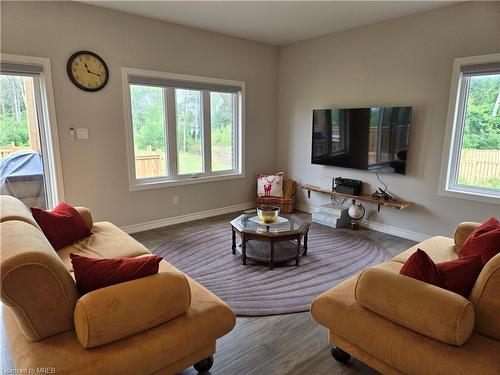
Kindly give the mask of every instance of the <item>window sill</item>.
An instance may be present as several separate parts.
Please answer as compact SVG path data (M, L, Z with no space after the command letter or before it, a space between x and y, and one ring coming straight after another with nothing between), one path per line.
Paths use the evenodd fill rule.
M241 179L245 177L244 173L231 173L233 174L215 175L209 176L191 177L187 177L182 179L170 180L142 181L136 181L129 185L129 191L138 191L154 189L173 187L179 186L201 184L220 181L237 179Z
M500 196L492 194L488 194L485 192L481 192L479 191L475 192L463 190L456 188L448 188L440 191L439 194L441 196L463 199L482 202L495 204L500 205Z

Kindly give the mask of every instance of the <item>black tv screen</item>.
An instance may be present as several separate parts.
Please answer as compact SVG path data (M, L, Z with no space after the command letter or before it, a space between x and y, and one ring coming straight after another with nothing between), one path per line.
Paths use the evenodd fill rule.
M412 107L380 107L344 109L338 108L313 110L312 159L312 164L316 164L352 168L376 172L405 174L409 133L411 122Z

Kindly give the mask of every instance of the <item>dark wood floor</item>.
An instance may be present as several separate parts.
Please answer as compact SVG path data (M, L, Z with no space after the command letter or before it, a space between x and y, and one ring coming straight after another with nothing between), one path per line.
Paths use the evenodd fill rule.
M210 373L216 375L252 375L311 374L317 375L328 374L373 374L377 372L353 358L347 365L340 365L331 357L327 340L327 330L314 322L308 312L293 314L251 318L247 317L237 318L236 329L218 341L217 351L214 365ZM148 249L153 250L161 244L182 234L185 230L206 225L210 222L222 221L226 222L236 214L230 214L135 234L132 236L145 245ZM376 241L387 253L391 257L412 246L414 242L378 232L362 229L359 233ZM1 361L2 369L13 368L2 322L0 329ZM184 375L193 375L197 372L190 368L180 373Z

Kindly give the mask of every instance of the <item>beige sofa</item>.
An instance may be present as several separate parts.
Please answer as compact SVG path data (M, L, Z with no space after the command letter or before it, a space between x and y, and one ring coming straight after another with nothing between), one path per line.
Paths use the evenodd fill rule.
M200 372L206 371L211 367L217 339L231 331L235 324L235 315L227 305L209 291L165 261L161 261L159 274L119 284L80 295L75 284L69 253L75 253L92 257L137 257L149 254L147 249L112 224L107 222L93 223L90 212L84 208L77 208L91 230L90 236L56 252L49 243L26 207L17 199L7 196L0 196L1 218L1 299L4 304L4 318L10 350L17 369L49 368L59 374L172 374L193 365Z
M472 223L462 223L457 228L454 238L434 237L424 241L395 257L390 261L369 269L320 295L312 302L311 313L315 320L329 329L329 341L332 345L332 355L338 361L347 362L351 355L384 374L500 374L500 253L491 259L484 267L476 282L468 299L451 292L399 274L402 264L419 248L427 252L436 263L458 258L458 251L467 237L478 224Z

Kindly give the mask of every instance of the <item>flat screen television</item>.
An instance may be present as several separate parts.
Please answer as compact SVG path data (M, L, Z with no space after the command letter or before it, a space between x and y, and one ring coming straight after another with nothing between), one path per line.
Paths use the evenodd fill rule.
M412 107L400 107L342 108L321 109L313 110L312 145L312 164L316 164L358 169L376 172L406 174L406 163L411 123Z

